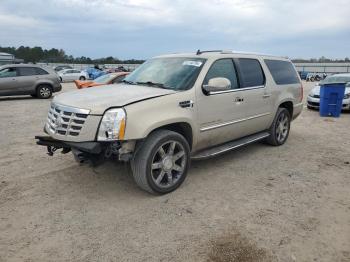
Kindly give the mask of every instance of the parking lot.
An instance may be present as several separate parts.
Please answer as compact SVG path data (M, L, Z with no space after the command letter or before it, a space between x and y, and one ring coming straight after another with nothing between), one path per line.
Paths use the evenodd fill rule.
M50 100L42 100L26 97L0 97L0 261L232 261L226 259L234 257L241 261L350 261L350 113L345 113L339 118L321 118L317 112L305 108L301 116L292 123L291 133L286 145L279 147L273 147L260 143L254 144L209 160L193 162L186 180L180 188L171 194L160 196L153 196L140 190L133 181L130 168L127 164L109 162L96 168L77 164L71 155L56 154L53 158L46 155L44 147L36 146L34 136L42 134ZM64 83L62 93L76 88L70 83ZM304 82L305 97L314 84Z

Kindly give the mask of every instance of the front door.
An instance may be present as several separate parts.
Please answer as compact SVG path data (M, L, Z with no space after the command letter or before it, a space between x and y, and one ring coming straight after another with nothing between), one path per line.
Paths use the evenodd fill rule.
M231 81L231 90L224 91L207 94L201 91L197 92L197 110L199 125L199 138L198 149L213 146L233 139L234 135L234 127L232 124L239 116L239 111L234 112L233 108L235 103L236 95L233 91L239 87L237 72L232 58L226 58L217 60L212 64L203 82L203 85L207 85L210 79L218 77L222 77Z
M0 95L15 95L20 94L20 91L18 87L17 78L17 71L15 67L7 67L9 68L5 68L0 71Z

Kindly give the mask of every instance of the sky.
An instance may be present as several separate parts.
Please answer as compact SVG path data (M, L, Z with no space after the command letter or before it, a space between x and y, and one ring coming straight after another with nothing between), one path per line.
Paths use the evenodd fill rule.
M69 55L96 58L111 56L121 59L146 59L159 54L186 52L194 52L198 49L205 50L235 50L287 56L291 58L317 58L323 56L331 58L341 58L350 57L350 0L187 0L68 0L0 0L0 46L40 46L44 48L62 48Z

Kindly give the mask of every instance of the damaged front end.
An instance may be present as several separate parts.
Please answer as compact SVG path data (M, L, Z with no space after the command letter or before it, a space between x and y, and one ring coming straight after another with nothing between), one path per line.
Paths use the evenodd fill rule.
M95 166L102 164L106 160L112 157L117 157L121 161L128 161L132 158L132 154L131 149L134 143L125 143L124 146L118 141L112 142L69 142L57 140L49 136L36 136L37 144L43 146L47 146L47 154L52 157L57 150L62 150L61 153L64 154L72 152L76 161L80 163L89 163Z

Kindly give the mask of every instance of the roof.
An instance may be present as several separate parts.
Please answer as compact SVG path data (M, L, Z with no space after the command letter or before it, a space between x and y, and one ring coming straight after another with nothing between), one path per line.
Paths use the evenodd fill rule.
M5 56L10 56L14 57L14 55L8 53L2 52L0 52L0 55Z
M227 57L227 55L231 55L233 56L237 55L241 55L249 57L249 56L253 57L256 56L268 58L276 58L284 60L289 60L287 57L277 56L265 54L256 53L252 52L234 51L228 50L214 50L202 51L198 50L197 52L193 53L177 53L165 55L157 56L158 57L182 57L201 58L222 57Z
M334 74L328 77L350 77L350 73L342 73L338 74Z
M42 68L42 66L34 64L5 64L7 65L2 65L2 67L7 67L11 66L9 67L15 67L13 66L18 67L38 67Z

